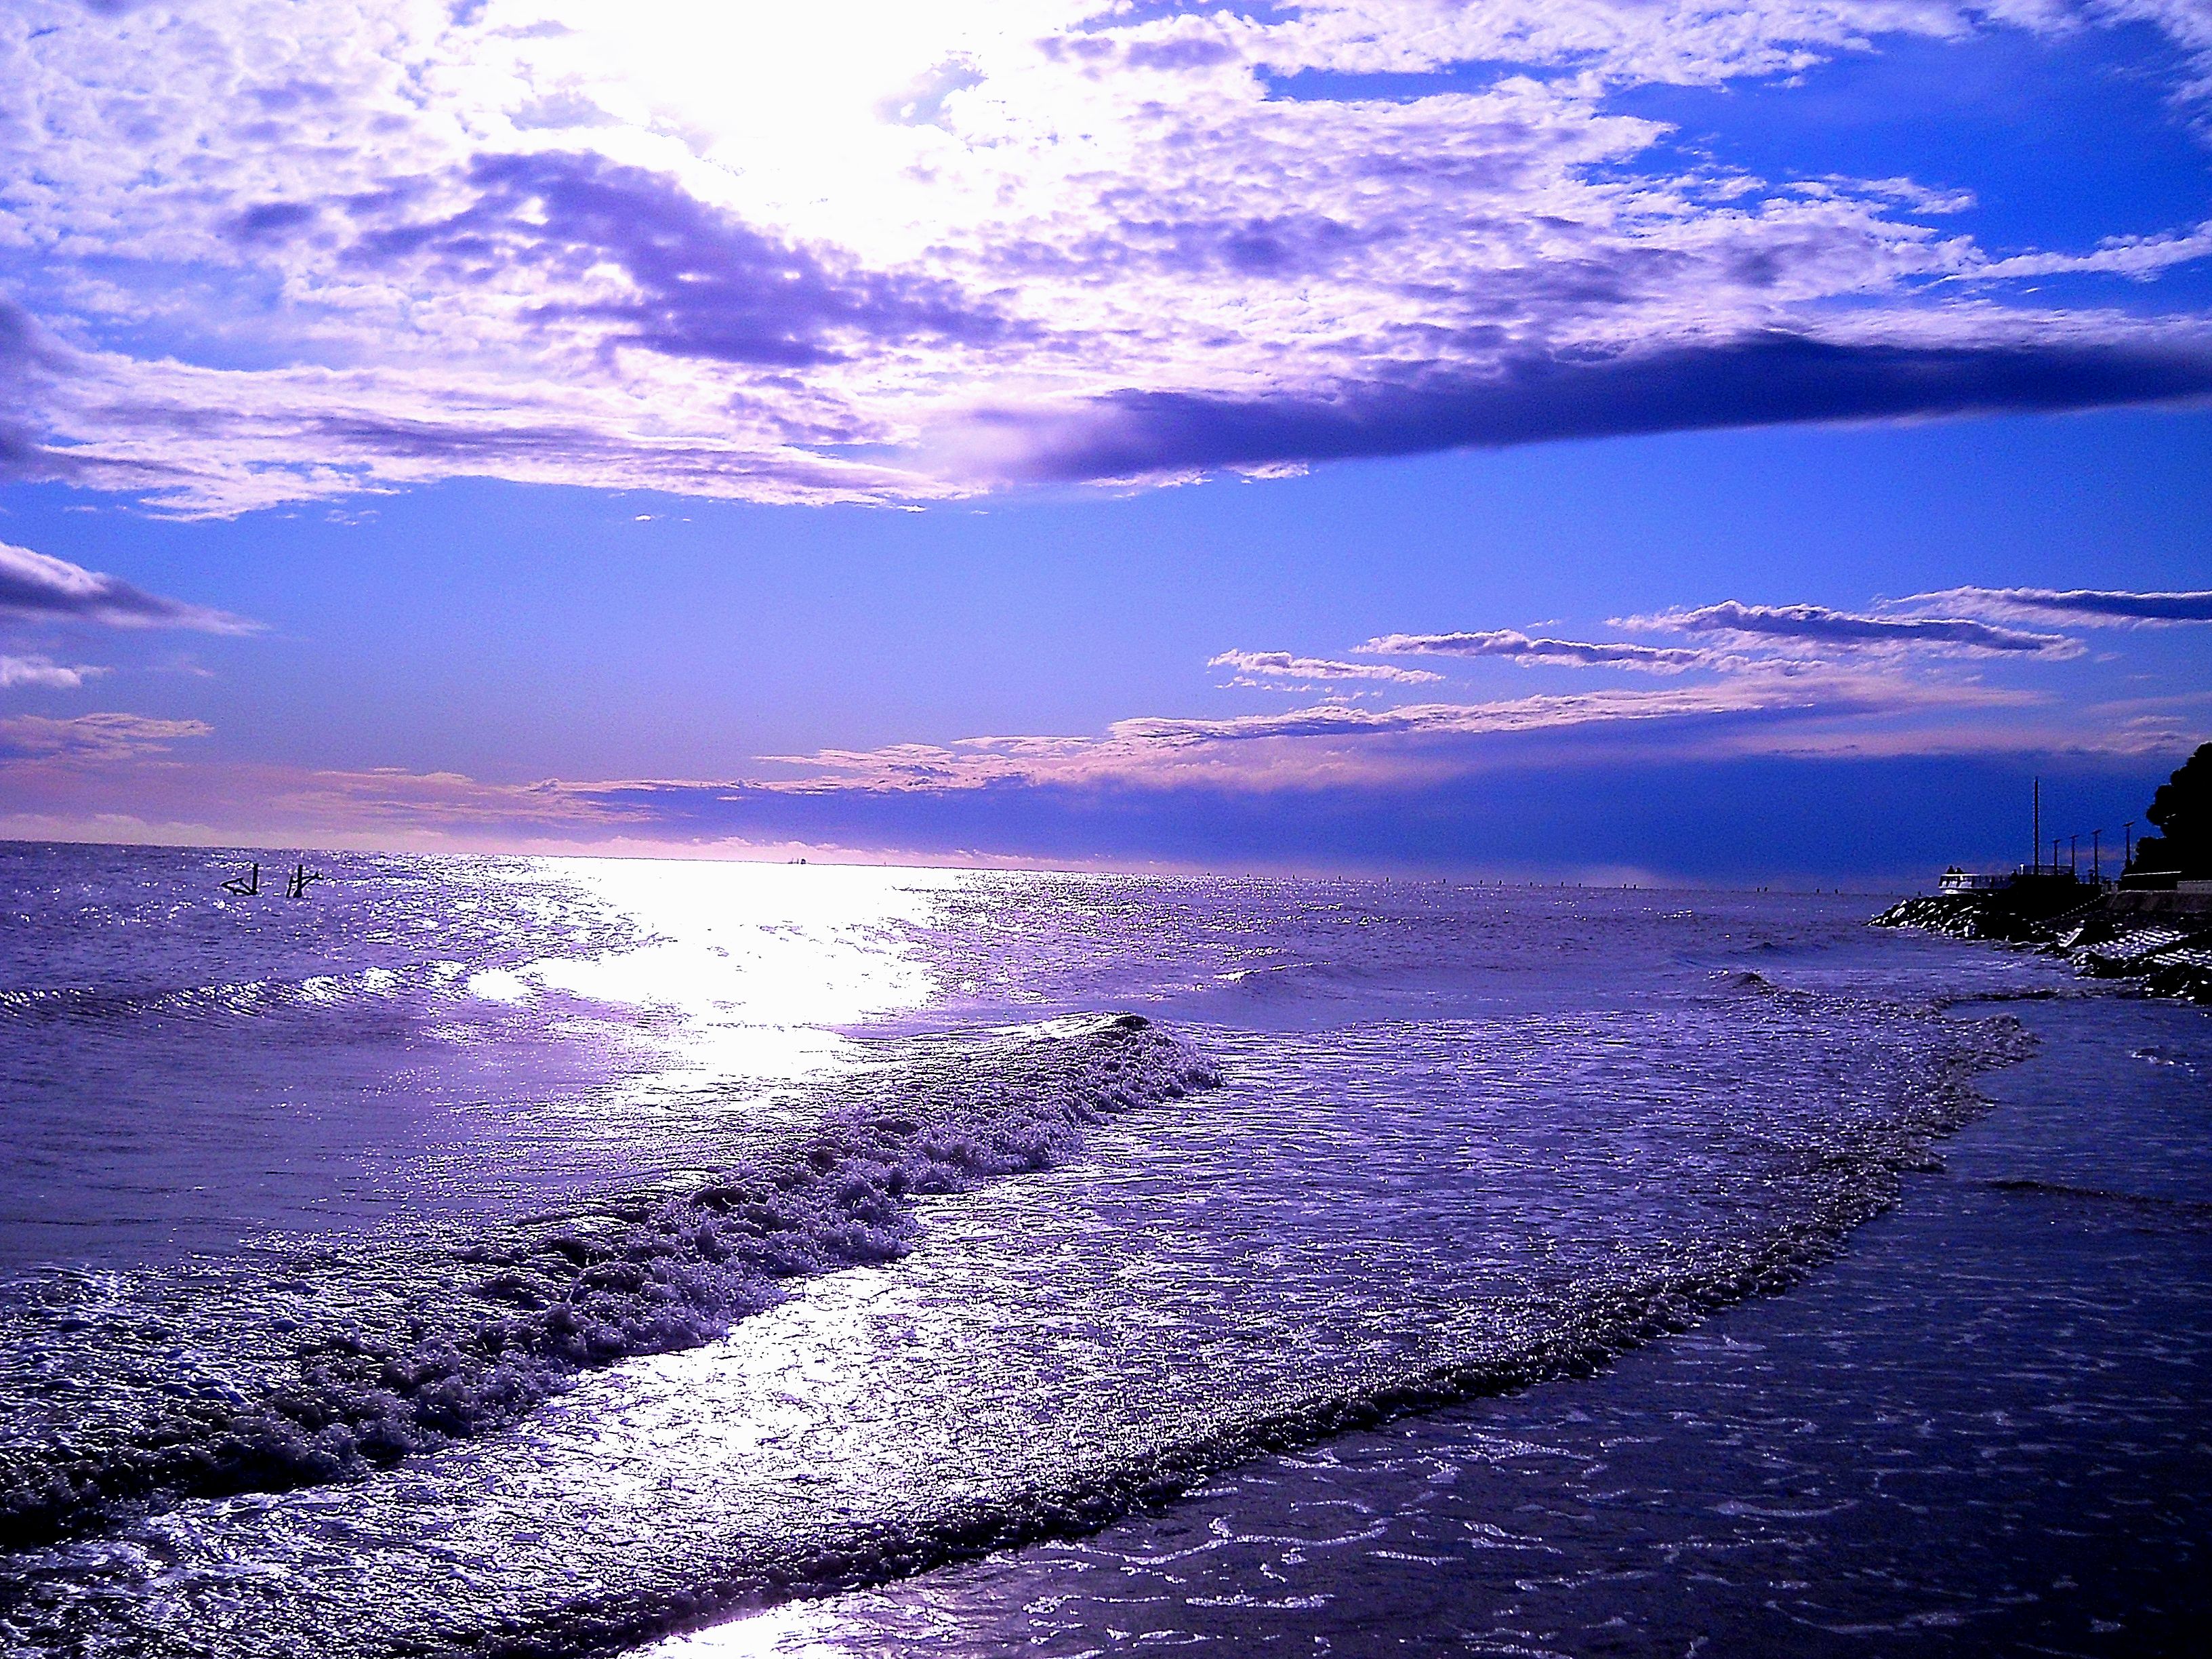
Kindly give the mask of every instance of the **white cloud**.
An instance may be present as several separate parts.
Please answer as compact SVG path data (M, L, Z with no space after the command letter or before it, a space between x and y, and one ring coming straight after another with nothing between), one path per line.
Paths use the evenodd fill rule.
M1443 678L1435 672L1376 664L1361 664L1297 656L1287 652L1254 652L1231 649L1208 659L1208 667L1227 667L1238 672L1237 684L1253 684L1267 682L1308 682L1323 684L1337 682L1362 682L1404 684L1434 683Z
M42 656L22 656L0 653L0 690L27 686L65 690L80 689L87 679L106 672L95 666L63 665Z
M1694 668L1729 668L1744 665L1742 658L1698 648L1646 646L1624 642L1589 642L1530 636L1516 629L1418 635L1395 634L1371 639L1358 649L1378 654L1419 654L1498 659L1528 666L1622 667L1662 674L1679 673Z
M2065 636L2002 627L1969 617L1875 616L1844 611L1813 604L1748 605L1731 600L1702 606L1613 619L1616 626L1642 630L1713 636L1753 645L1778 640L1840 652L1930 652L1940 654L2028 656L2057 659L2081 655L2081 646Z
M1674 427L2149 400L2212 389L2212 341L2200 320L1938 299L1943 282L2067 268L2144 274L2191 252L2201 229L1995 263L1941 217L1957 198L1894 177L1794 187L1670 157L1661 125L1613 108L1619 88L1780 76L1899 33L1961 41L2000 26L2059 33L2125 15L2197 42L2201 20L2179 0L2076 8L2029 0L1765 0L1761 3L1370 0L1164 16L1066 0L827 0L803 8L636 6L611 0L496 0L473 10L419 0L220 0L95 11L68 0L18 0L0 21L0 285L21 309L0 313L0 472L130 491L183 513L222 513L471 474L781 501L926 499L1042 477L1174 477L1220 465L1261 473L1329 456ZM1406 83L1404 97L1329 96L1329 74L1413 76L1506 62L1520 70Z
M2090 252L2076 254L2046 252L2017 255L1975 265L1960 276L1970 280L1995 280L2059 274L2105 273L2147 279L2172 266L2212 257L2212 223L2189 231L2145 236L2112 237L2102 241Z
M219 611L148 592L113 575L91 571L64 560L0 541L0 615L42 621L78 622L130 628L167 627L218 633L242 633L254 630L258 624Z
M1857 731L1924 714L2018 707L2033 697L1975 684L1866 673L1748 674L1696 687L1602 690L1468 703L1425 703L1374 708L1330 701L1292 711L1218 718L1143 717L1118 720L1099 735L980 737L946 744L904 744L864 750L832 750L763 759L803 769L798 778L732 786L779 793L962 791L1002 785L1171 787L1193 782L1250 789L1443 775L1481 763L1486 744L1506 738L1599 737L1632 730L1645 759L1663 750L1652 729L1678 727L1686 747L1705 753L1772 751L1809 743L1804 729L1841 722Z

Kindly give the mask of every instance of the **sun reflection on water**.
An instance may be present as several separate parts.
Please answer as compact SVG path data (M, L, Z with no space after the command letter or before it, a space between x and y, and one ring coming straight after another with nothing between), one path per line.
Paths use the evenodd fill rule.
M785 1082L833 1067L849 1047L843 1028L924 1007L939 994L934 975L916 950L913 930L927 923L939 895L962 878L958 872L922 870L571 859L543 860L545 878L580 887L633 923L643 942L635 948L592 956L547 957L520 969L480 995L558 993L650 1021L666 1061L642 1086L651 1089L693 1086L723 1077Z

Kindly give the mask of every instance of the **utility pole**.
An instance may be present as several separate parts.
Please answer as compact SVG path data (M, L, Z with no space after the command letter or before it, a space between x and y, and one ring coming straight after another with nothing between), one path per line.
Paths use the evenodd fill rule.
M2093 883L2101 887L2100 839L2102 831L2100 828L2093 831Z
M2052 839L2052 858L2051 861L2051 872L2055 876L2059 866L2058 848L2062 836L2054 836Z
M2033 823L2031 866L2032 873L2040 873L2040 783L2039 776L2034 779L2032 785L2032 817Z
M2078 835L2069 835L2067 838L2068 843L2068 861L2069 876L2078 880Z
M2128 821L2124 826L2124 833L2125 839L2124 872L2132 864L2132 821Z

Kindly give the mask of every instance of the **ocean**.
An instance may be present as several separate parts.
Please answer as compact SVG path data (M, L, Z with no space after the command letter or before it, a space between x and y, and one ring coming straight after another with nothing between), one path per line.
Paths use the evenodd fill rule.
M1890 894L1790 894L539 859L307 854L325 880L288 899L293 853L0 844L0 1632L10 1654L208 1656L1106 1654L1158 1644L1290 1654L2136 1654L2190 1651L2212 1613L2206 1552L2212 1456L2212 1024L2203 1011L2075 978L2058 959L1867 927ZM258 895L222 887L258 858Z

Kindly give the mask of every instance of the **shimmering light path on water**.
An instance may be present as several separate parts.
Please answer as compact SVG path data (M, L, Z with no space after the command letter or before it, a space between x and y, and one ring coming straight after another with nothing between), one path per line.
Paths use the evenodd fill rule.
M2195 1011L2121 1000L2048 960L1869 930L1869 898L392 859L340 866L328 910L211 911L200 854L15 852L13 952L0 965L16 1061L0 1102L46 1159L0 1182L0 1202L47 1205L52 1228L0 1288L0 1455L13 1553L0 1556L0 1617L16 1648L51 1655L600 1652L703 1623L709 1644L1088 1651L1138 1636L1319 1645L1455 1638L1563 1652L1675 1651L1709 1622L1765 1644L1802 1627L1856 1650L2019 1628L2121 1642L2063 1609L2129 1606L2140 1651L2189 1567L2201 1400L2177 1367L2202 1346L2205 1024ZM137 1145L137 1212L56 1177ZM2057 1559L2122 1562L2106 1600L2053 1601ZM2014 1102L1947 1144L1984 1089ZM2081 1414L2065 1437L2030 1402L2062 1395ZM842 1583L903 1579L904 1587L823 1601ZM1960 1173L1916 1176L1948 1143ZM1906 1207L1853 1235L1906 1185Z
M1228 1652L1914 1655L2194 1653L2212 1618L2212 1022L2189 1008L2103 999L2029 1006L2044 1051L1990 1084L1999 1109L1945 1144L1946 1173L1912 1177L1902 1207L1860 1231L1842 1258L1787 1296L1747 1304L1589 1380L1556 1382L1224 1471L1173 1504L1103 1531L874 1590L775 1609L671 1642L655 1659L847 1659L860 1654L1095 1653L1152 1643Z

